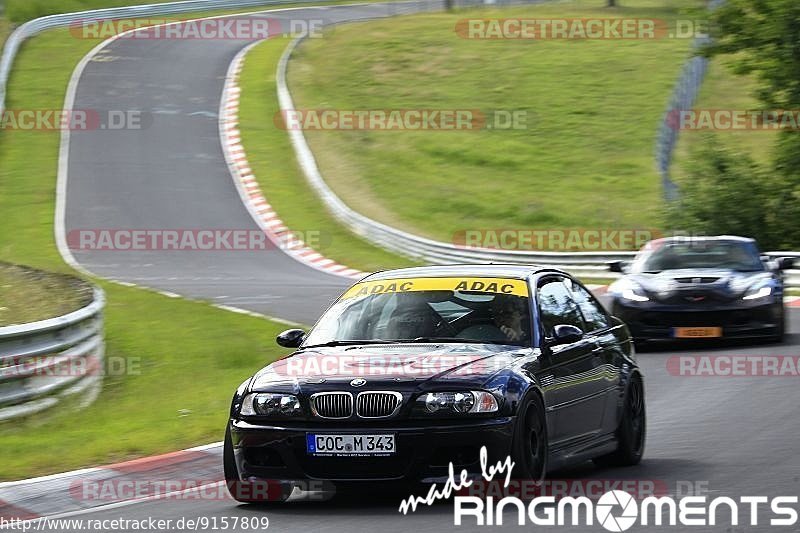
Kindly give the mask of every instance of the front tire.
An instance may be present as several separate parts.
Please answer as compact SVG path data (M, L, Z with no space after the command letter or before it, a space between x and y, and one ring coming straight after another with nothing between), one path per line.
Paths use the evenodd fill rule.
M622 417L617 432L618 448L610 454L594 459L595 464L599 466L632 466L640 463L644 451L646 430L646 414L643 383L641 378L637 373L632 378L625 396Z
M524 405L517 417L512 444L512 459L515 463L514 472L514 478L532 480L537 483L543 481L546 474L548 449L547 432L544 407L538 395L534 393Z
M778 343L782 343L785 337L786 323L786 312L782 309L780 318L777 325L776 332L771 338L771 342Z

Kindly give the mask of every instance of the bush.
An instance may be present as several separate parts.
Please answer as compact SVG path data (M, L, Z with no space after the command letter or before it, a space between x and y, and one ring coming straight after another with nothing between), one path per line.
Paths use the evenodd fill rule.
M770 172L756 164L748 154L734 151L724 145L717 136L707 135L689 158L687 176L680 185L680 198L667 206L666 220L669 228L695 234L729 234L754 237L764 251L800 247L800 187L799 174L787 176L787 168L800 173L800 149L791 152L784 147L779 148L778 153L793 154L795 160L784 160L776 165L775 172ZM781 138L783 143L800 143L800 135L786 135Z

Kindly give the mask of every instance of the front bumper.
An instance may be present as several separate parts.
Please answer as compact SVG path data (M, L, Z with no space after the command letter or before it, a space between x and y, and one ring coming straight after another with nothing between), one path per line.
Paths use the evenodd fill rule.
M774 336L779 332L783 319L783 303L775 301L759 304L738 303L734 305L704 306L679 306L660 304L656 302L633 303L616 297L612 303L612 313L626 323L635 339L649 340L654 339L674 339L674 327L722 327L722 338L753 338Z
M445 480L448 475L448 463L453 462L456 473L463 469L472 474L480 474L479 450L483 446L487 447L488 465L508 456L511 450L514 417L449 422L437 420L436 425L423 425L413 421L402 421L393 426L379 424L367 426L354 424L330 426L311 422L294 424L290 426L262 426L236 420L229 421L236 463L242 482L251 479L266 479L284 482L314 480L357 482L389 481L430 483ZM392 433L396 435L396 454L384 457L334 457L309 455L306 449L306 433L364 434Z

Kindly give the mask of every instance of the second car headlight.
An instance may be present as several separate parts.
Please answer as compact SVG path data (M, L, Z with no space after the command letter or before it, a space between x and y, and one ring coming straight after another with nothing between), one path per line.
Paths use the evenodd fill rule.
M460 391L456 392L435 392L423 394L417 398L417 412L434 415L484 413L492 413L498 411L498 403L493 394L485 391Z
M772 294L772 287L768 285L760 284L756 284L748 289L742 298L744 300L753 300L763 298L768 296Z
M240 414L244 416L255 416L288 417L300 416L303 414L300 402L297 396L291 394L275 393L257 393L247 395L242 403Z
M637 283L627 278L623 278L613 283L609 288L609 291L620 295L624 299L637 302L642 302L649 301L649 297L645 293L641 286Z

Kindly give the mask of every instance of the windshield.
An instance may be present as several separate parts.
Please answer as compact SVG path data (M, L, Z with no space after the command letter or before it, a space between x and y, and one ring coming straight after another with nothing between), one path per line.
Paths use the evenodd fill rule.
M430 342L442 341L510 344L523 346L530 345L531 324L527 283L522 280L499 278L412 278L362 282L351 287L322 317L303 343L307 346L349 341Z
M747 242L695 240L660 243L648 247L635 258L631 271L635 273L657 273L665 270L688 269L727 269L750 272L763 270L764 266L755 247Z

